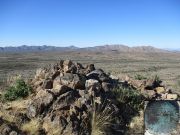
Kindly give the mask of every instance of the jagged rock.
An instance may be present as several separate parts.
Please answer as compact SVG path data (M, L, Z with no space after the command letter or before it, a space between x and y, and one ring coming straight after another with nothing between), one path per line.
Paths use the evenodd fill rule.
M110 80L109 76L107 74L106 75L102 69L97 69L92 71L86 75L88 79L93 79L98 80L102 82L106 82Z
M60 71L55 71L52 76L52 80L53 80L58 76L60 75Z
M94 64L89 64L88 66L87 64L86 70L86 74L92 72L94 70L95 70Z
M61 77L60 79L61 76L60 75L56 77L53 81L53 88L57 87L56 86L61 84Z
M103 75L103 70L99 69L95 69L97 70L94 70L87 74L86 75L88 79L92 79L99 80L99 77L102 73Z
M74 103L74 102L79 96L78 92L74 90L70 91L69 91L59 96L56 101L55 101L53 105L53 109L59 109L60 110L62 109L65 110L63 109L68 110L69 109L71 104Z
M84 89L85 87L85 85L86 77L82 75L67 73L65 73L64 76L63 75L60 79L60 83L63 85L65 85L73 89Z
M46 89L52 89L53 85L53 81L50 79L48 79L44 81L43 84L43 88Z
M85 85L86 89L90 89L92 87L97 87L97 88L101 87L101 86L98 80L93 79L89 79L88 81L87 79Z
M64 72L67 73L76 73L77 69L77 67L73 64L71 60L67 60L63 62Z
M64 85L59 84L55 86L54 85L53 89L49 90L52 91L55 96L58 96L72 90L72 89Z
M37 94L35 98L33 99L32 100L29 105L27 109L27 116L30 118L36 117L37 115L42 113L45 108L52 102L54 98L52 94L45 90L40 90Z

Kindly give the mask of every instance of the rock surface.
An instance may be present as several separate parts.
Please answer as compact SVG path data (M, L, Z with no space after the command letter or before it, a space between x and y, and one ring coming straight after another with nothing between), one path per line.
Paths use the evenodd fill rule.
M85 69L80 63L74 63L69 60L64 60L66 61L61 60L59 64L56 64L48 69L38 70L32 84L35 89L35 95L29 103L27 110L27 116L31 119L37 117L41 117L43 121L42 127L47 135L55 134L56 135L77 135L81 134L86 135L91 135L90 126L91 122L90 118L94 110L97 105L101 106L106 99L106 92L110 92L115 86L112 82L117 82L117 80L115 81L106 74L103 70L99 69L95 69L94 64L88 64ZM114 107L119 108L109 99L109 104L112 106L109 109L114 111ZM116 113L118 113L119 109L116 109ZM90 127L86 128L88 124Z

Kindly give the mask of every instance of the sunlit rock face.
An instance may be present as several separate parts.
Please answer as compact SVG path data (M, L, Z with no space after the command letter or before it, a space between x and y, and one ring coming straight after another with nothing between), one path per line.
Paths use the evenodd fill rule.
M145 135L169 135L177 129L177 127L179 119L179 106L177 102L178 101L150 101L147 105L145 111L145 116L144 114L145 120Z

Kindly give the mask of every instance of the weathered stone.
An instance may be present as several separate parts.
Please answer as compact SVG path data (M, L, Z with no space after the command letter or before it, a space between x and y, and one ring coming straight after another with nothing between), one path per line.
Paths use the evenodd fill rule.
M165 91L164 87L157 87L156 89L155 87L155 91L159 94L166 92Z
M56 101L55 101L53 105L53 109L57 109L62 110L60 109L67 110L69 109L71 104L77 99L75 98L79 98L79 95L77 91L73 90L74 91L69 91L59 96Z
M86 75L88 79L92 79L99 80L99 77L102 73L103 75L103 70L99 69L95 69L97 70L94 70L91 72L87 74Z
M64 72L67 73L76 73L77 68L76 67L72 62L73 61L67 60L66 61L65 60L63 64Z
M86 89L90 89L91 88L99 90L101 89L101 86L98 80L93 79L89 79L88 81L87 79L85 85Z
M95 70L94 64L89 64L88 66L87 64L86 70L86 74L92 72L94 70Z
M43 127L45 130L47 134L48 135L53 135L51 134L56 135L60 135L64 132L63 131L66 127L68 123L65 117L64 117L59 114L61 112L55 112L52 114L47 115L44 119L43 126Z
M105 92L111 91L113 87L111 83L103 82L102 83L102 87Z
M174 100L178 99L178 95L176 94L167 94L167 95L166 99L169 100Z
M61 79L61 84L64 85L65 85L73 89L84 89L85 88L85 84L86 78L85 76L76 74L67 73L59 79Z
M61 81L60 76L57 76L53 81L53 88L57 87L56 86L56 85L60 85L61 83Z
M71 60L65 60L63 63L64 66L71 66L73 64Z
M52 89L53 87L53 81L50 79L46 80L43 82L43 88L46 89Z
M59 84L55 86L54 85L53 89L50 90L55 94L53 95L58 96L72 90L72 89L64 85Z
M60 76L60 71L55 71L57 72L54 72L52 76L52 80L54 80L59 74Z
M35 98L31 101L27 109L27 116L30 118L36 117L39 113L40 115L44 109L52 102L54 97L53 96L53 95L44 90L40 90L37 94Z

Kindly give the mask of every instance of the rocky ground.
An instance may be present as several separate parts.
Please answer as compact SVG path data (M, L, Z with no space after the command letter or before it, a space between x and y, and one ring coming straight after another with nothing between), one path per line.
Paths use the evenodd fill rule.
M0 135L18 135L16 134L25 135L65 135L99 135L103 134L108 135L120 135L137 133L138 134L143 134L143 120L137 124L138 113L142 119L143 113L143 108L134 106L131 101L138 101L138 104L143 104L143 101L148 100L179 100L179 95L173 92L171 89L167 88L163 82L157 78L146 80L147 79L137 80L133 79L127 76L124 78L120 78L107 74L101 69L96 69L93 63L85 66L79 63L72 62L71 60L61 60L56 64L37 70L35 77L30 82L34 92L29 96L23 99L17 101L7 102L1 101L0 120ZM123 89L126 88L134 90L133 92L138 93L138 96L134 96L135 100L131 98L131 95L126 94L128 91L123 94L118 91L113 91L119 87ZM135 129L137 125L141 125L138 132Z

